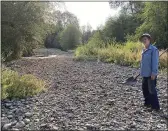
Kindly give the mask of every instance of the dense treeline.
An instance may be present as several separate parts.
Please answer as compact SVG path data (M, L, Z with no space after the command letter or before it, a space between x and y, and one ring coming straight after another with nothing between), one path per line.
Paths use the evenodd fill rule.
M118 1L118 2L113 1L109 3L112 8L116 8L121 7L119 15L115 16L108 19L103 27L99 28L89 40L87 44L78 47L75 52L76 59L90 59L94 58L101 60L101 61L112 62L123 65L135 66L139 67L139 64L141 57L142 44L138 43L139 38L143 33L147 33L151 34L152 38L152 43L156 45L160 50L163 49L168 48L168 2L132 2L134 1L128 2L122 2ZM167 55L165 55L160 58L160 68L167 68Z
M168 12L167 14L168 6L168 2L109 2L110 8L116 8L121 7L120 13L114 17L109 17L104 26L96 30L92 30L92 27L88 24L85 26L80 27L79 25L78 18L73 14L67 11L63 12L59 11L59 5L64 4L61 2L9 2L1 2L2 6L1 13L2 11L1 19L2 41L1 45L2 49L2 56L6 61L11 60L19 58L22 56L29 56L33 54L33 49L41 47L52 48L58 48L62 50L74 49L76 47L80 44L93 44L93 46L97 46L96 43L104 46L114 42L123 43L127 41L131 41L136 42L141 34L147 32L151 34L153 38L153 41L158 48L168 48L168 29L167 25L168 21Z
M78 20L76 16L71 13L67 11L63 12L59 11L59 8L62 2L14 2L6 2L1 2L2 8L1 13L2 11L1 19L2 41L1 46L2 44L2 56L3 60L7 61L19 58L22 56L29 56L33 54L33 49L41 47L54 48L58 48L63 50L72 49L77 45L81 43L81 33Z
M103 42L107 44L115 42L119 43L123 43L128 41L137 42L139 38L143 33L148 33L152 35L153 41L152 41L158 48L163 49L168 47L168 38L167 40L168 32L168 2L132 2L134 1L128 2L119 2L113 1L109 2L110 7L114 9L115 8L121 7L119 14L114 17L109 17L106 22L104 26L96 30L101 34L101 38Z
M151 34L153 38L153 41L158 48L164 48L168 47L168 38L167 40L168 32L168 2L136 2L130 1L132 2L110 2L111 9L112 8L122 7L119 16L110 18L107 21L103 30L104 34L104 37L107 39L115 38L116 41L119 42L133 41L137 41L140 36L144 33L147 32Z

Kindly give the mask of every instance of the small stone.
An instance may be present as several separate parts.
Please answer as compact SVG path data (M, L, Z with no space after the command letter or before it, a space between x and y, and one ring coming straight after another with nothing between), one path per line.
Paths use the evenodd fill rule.
M16 125L17 121L16 120L12 122L11 121L12 126Z
M8 123L10 122L8 118L6 117L1 117L1 126L3 126Z
M7 130L12 127L12 123L7 123L9 124L4 124L3 128L1 129L6 130Z
M46 124L42 124L41 123L40 128L45 129L43 128L48 128L48 125Z
M26 113L25 114L26 117L31 117L32 115L32 113L28 112Z
M22 99L19 101L24 102L25 102L25 99Z
M128 110L128 107L124 106L123 108L125 111Z
M12 105L12 103L7 103L6 102L5 107L11 109Z
M98 130L99 130L99 129L98 125L86 124L86 126L87 130L91 131Z
M115 101L116 100L112 100L110 98L107 102L107 105L111 105L110 106L114 105Z
M20 129L14 128L10 129L13 131L18 131Z
M9 118L7 119L12 119L14 117L11 115L6 116Z
M54 117L52 117L51 116L50 121L53 121L54 119Z
M39 122L39 119L36 119L33 121L38 122Z
M25 123L25 124L29 124L30 123L30 119L27 119L27 118L23 120Z
M49 126L51 130L58 130L58 127L51 124Z
M136 127L136 123L134 121L130 126L130 128L135 128Z
M164 124L158 124L157 127L158 128L164 127Z
M5 114L0 115L3 117L5 117Z
M19 121L21 122L16 123L15 127L17 128L21 128L25 126L25 123L23 121Z

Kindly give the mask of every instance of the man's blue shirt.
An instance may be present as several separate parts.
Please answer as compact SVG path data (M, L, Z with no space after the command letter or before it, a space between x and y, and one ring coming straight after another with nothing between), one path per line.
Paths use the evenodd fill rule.
M152 75L157 75L158 73L158 67L159 57L159 53L158 49L154 46L150 44L149 48L145 50L144 48L142 52L142 57L141 64L140 73L142 77L150 77Z

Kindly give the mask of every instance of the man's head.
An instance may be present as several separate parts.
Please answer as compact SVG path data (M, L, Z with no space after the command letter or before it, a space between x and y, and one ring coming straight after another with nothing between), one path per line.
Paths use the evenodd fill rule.
M140 37L140 41L144 44L145 47L148 47L149 46L151 42L151 38L150 34L146 33L144 34Z

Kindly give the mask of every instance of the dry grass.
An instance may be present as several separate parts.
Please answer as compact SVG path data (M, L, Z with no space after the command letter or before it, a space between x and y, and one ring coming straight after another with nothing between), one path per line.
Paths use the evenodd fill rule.
M103 48L98 48L94 46L87 44L83 46L78 47L76 50L75 55L76 59L79 59L92 57L94 56L101 60L101 61L108 62L116 63L116 64L129 66L138 67L140 66L141 55L142 49L142 44L138 42L136 43L130 42L128 42L123 45L115 44L117 43L111 44L107 44L109 45ZM161 56L159 66L161 68L167 68L167 53L165 53ZM164 51L160 51L161 54Z

